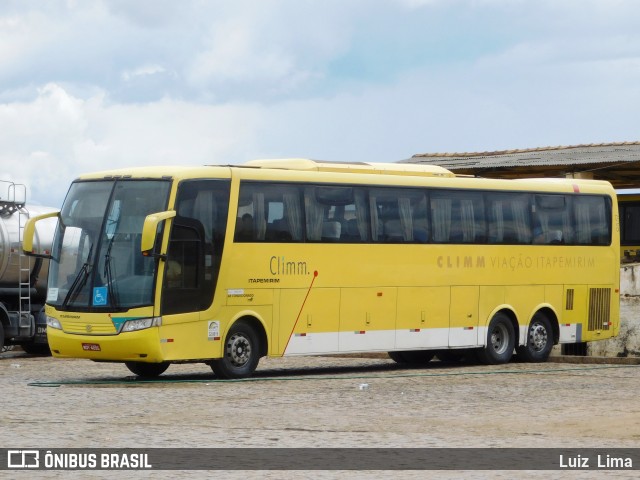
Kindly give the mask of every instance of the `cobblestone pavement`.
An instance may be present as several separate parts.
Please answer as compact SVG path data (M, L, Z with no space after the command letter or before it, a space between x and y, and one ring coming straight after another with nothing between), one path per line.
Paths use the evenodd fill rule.
M301 358L263 359L254 378L249 381L217 382L207 365L200 364L173 365L161 378L174 381L143 383L135 380L123 365L27 356L18 352L7 352L0 357L0 383L4 407L0 415L0 433L4 448L262 447L504 447L611 448L640 446L640 365L581 365L550 362L545 364L512 363L498 366L434 363L410 370L384 358L307 357ZM155 472L153 478L389 478L522 478L525 472L347 472L224 472ZM78 472L77 478L146 478L151 472L96 472ZM70 472L37 472L23 478L69 478ZM572 477L570 472L533 472L527 477L542 478ZM600 478L604 472L581 472L580 478ZM606 472L610 477L629 478L629 472Z

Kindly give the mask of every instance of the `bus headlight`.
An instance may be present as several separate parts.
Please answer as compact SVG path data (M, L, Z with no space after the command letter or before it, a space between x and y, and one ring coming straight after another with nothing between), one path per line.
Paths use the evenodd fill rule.
M141 330L156 326L160 326L162 324L161 317L152 317L150 318L144 318L138 319L128 320L124 323L122 327L121 332L129 332Z
M53 317L47 316L46 319L47 327L49 328L58 329L62 329L62 327L59 321Z

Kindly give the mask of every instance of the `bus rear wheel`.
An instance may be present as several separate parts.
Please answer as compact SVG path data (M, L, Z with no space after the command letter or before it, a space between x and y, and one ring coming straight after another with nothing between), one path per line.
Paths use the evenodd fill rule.
M132 361L130 362L125 362L126 367L133 373L138 376L150 378L159 376L167 370L170 364L166 362L160 363L152 363L136 362Z
M217 377L223 379L233 379L249 377L255 370L259 362L261 350L258 337L254 329L248 324L242 321L238 321L231 328L226 336L224 348L223 357L219 359L215 359L210 362L210 366Z
M527 333L526 345L517 347L518 358L528 362L545 362L548 358L553 347L553 333L550 321L544 313L537 313L530 322Z
M477 357L481 362L489 365L506 363L512 358L515 342L515 337L514 328L508 316L502 313L497 313L490 322L487 332L487 337L486 346L477 352Z

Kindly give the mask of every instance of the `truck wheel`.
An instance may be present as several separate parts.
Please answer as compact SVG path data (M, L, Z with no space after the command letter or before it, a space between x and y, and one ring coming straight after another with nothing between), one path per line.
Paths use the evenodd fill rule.
M34 355L50 356L51 354L48 344L43 344L30 343L26 344L22 344L21 346L24 351L29 354Z
M0 323L0 353L4 351L4 342L5 338L4 333L4 328L1 322Z

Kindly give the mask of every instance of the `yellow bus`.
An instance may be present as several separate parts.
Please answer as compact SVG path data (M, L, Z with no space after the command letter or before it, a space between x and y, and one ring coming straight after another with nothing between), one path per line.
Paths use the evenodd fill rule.
M198 362L208 364L219 378L250 377L262 356L337 354L349 352L390 352L391 359L403 363L421 363L468 353L487 364L507 363L515 352L523 361L546 361L554 344L592 341L616 336L619 329L619 238L616 197L610 183L596 181L551 179L503 180L458 177L443 168L405 164L330 163L301 159L251 161L241 166L165 167L118 170L84 175L73 182L58 217L57 233L52 247L46 309L49 343L53 356L125 363L134 374L151 377L162 374L171 363ZM26 225L24 248L29 253L36 220Z
M622 190L617 192L618 197L620 225L620 232L621 262L625 263L636 262L640 261L640 191L636 190Z

